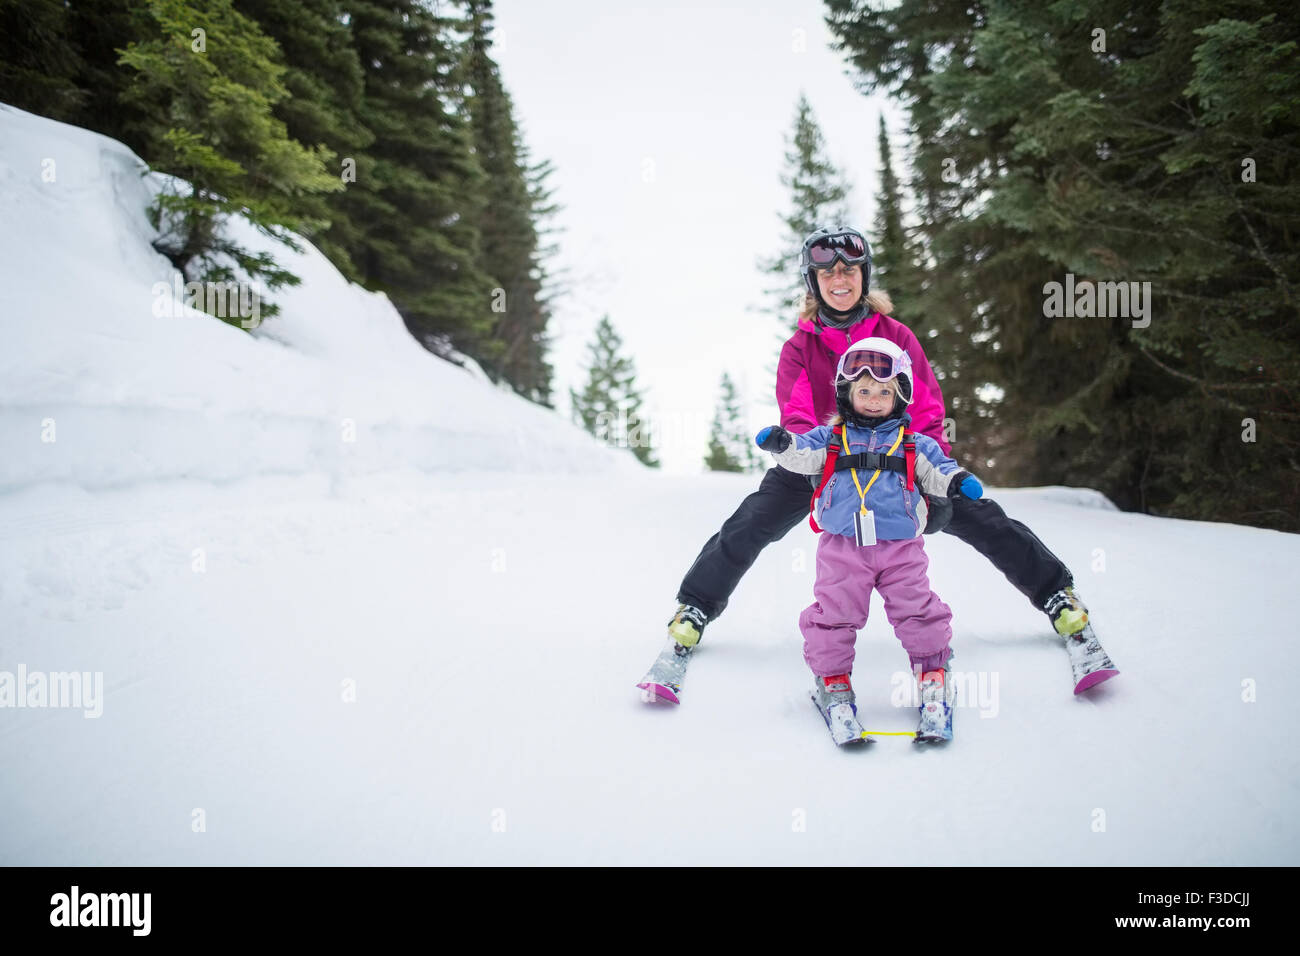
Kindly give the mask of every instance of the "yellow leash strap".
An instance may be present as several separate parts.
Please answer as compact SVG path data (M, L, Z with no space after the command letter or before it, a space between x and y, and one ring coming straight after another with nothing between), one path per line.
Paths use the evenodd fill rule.
M850 469L853 480L860 496L860 513L866 514L865 503L865 496L874 482L881 475L881 470L877 468L864 489L860 483L855 469ZM887 451L886 456L892 456L899 446L906 430L904 427L900 427L898 436L892 447ZM841 433L844 455L850 454L847 439L847 427Z
M891 732L864 730L861 735L863 737L870 736L904 736L915 737L917 732Z

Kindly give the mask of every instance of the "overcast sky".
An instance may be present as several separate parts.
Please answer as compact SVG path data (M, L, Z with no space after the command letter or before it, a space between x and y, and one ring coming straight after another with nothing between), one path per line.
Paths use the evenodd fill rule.
M755 262L780 250L781 215L791 202L779 180L800 92L806 93L828 145L829 158L852 186L849 208L856 223L871 236L878 177L877 122L884 110L898 164L905 119L893 101L857 92L843 60L831 50L821 0L755 0L743 3L635 3L588 0L496 0L497 59L534 161L552 160L560 249L551 267L568 270L570 292L557 302L551 326L557 407L569 414L568 390L583 381L587 346L600 316L608 314L634 360L664 470L675 473L700 472L722 372L728 370L742 391L751 430L777 420L771 375L780 343L776 321L754 313L768 283Z

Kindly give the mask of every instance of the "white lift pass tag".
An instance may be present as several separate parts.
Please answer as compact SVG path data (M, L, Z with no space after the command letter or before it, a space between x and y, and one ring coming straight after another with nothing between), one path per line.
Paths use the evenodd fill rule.
M873 511L859 512L854 515L855 538L857 546L871 546L877 543Z

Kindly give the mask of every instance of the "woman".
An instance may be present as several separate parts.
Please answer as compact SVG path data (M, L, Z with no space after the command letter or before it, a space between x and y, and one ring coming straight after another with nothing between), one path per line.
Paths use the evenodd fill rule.
M917 338L907 327L886 315L894 308L885 292L870 289L870 251L864 235L852 227L818 228L803 241L800 269L807 291L795 334L784 344L778 368L777 393L782 428L801 434L825 423L837 411L834 378L838 360L853 342L872 336L887 338L908 352L914 370L913 429L934 439L947 455L952 448L943 435L944 406L941 391ZM684 578L677 594L678 608L669 624L670 644L657 662L670 664L673 695L660 695L674 701L690 650L698 643L707 624L723 612L734 589L765 546L781 538L808 514L810 495L818 481L776 465L767 472L759 486L706 543ZM1035 607L1045 612L1059 635L1079 638L1080 648L1070 648L1072 662L1085 652L1082 635L1087 634L1087 653L1095 663L1093 684L1115 673L1090 631L1087 610L1075 592L1071 572L1026 525L1009 517L997 503L985 497L975 500L960 497L952 501L951 517L941 529L963 540L985 555ZM659 689L654 668L640 686ZM1076 694L1083 676L1076 668ZM933 519L926 533L939 529Z

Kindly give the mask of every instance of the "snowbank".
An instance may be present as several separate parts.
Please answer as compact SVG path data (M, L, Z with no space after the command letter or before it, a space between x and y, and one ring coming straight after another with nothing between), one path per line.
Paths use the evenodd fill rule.
M630 455L606 449L574 425L423 350L386 297L347 282L316 248L305 242L300 254L269 240L241 219L229 224L233 238L251 250L271 250L303 283L273 296L283 311L250 334L176 302L170 290L176 276L168 261L150 246L156 234L145 211L166 178L149 172L132 151L106 137L0 105L0 253L6 280L0 284L0 446L0 492L46 481L67 481L94 488L185 477L224 480L261 474L355 474L406 467L429 471L513 468L508 462L524 453L539 471L580 472L639 469Z

